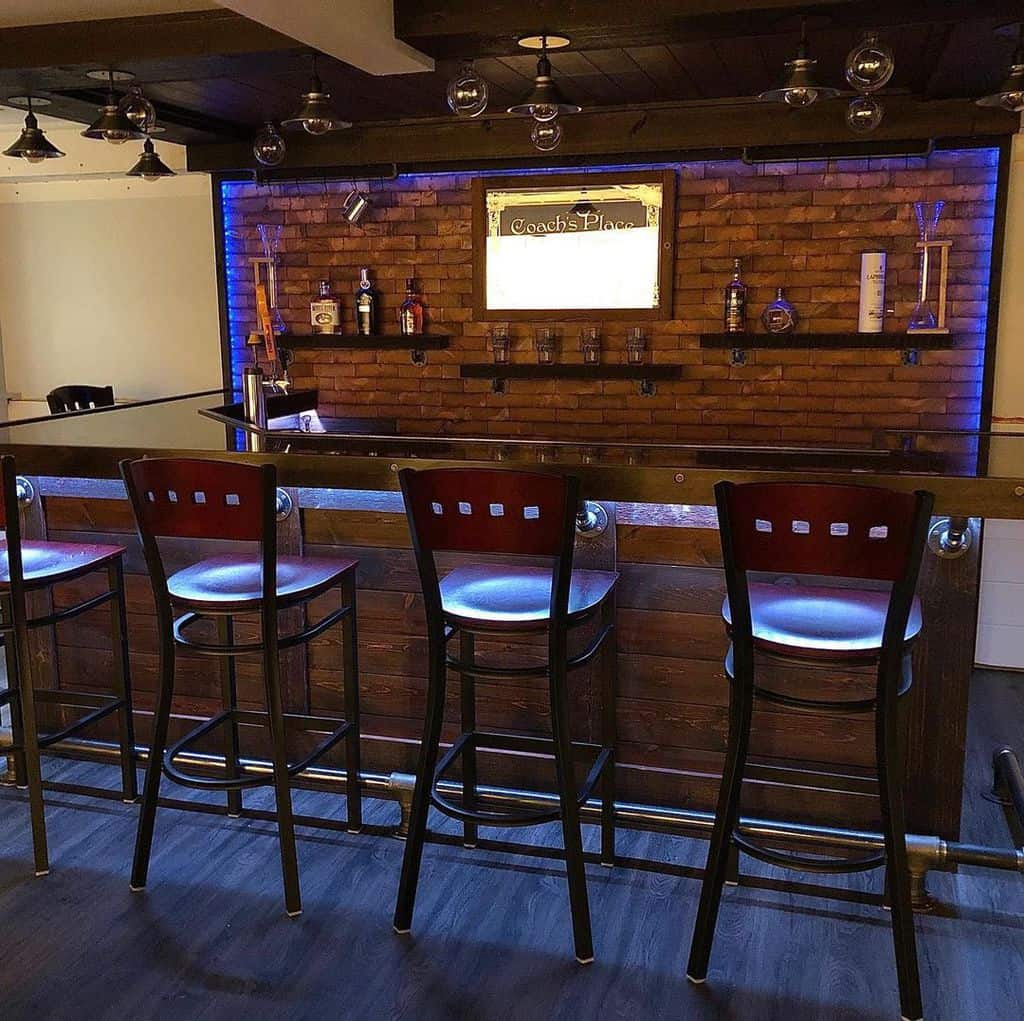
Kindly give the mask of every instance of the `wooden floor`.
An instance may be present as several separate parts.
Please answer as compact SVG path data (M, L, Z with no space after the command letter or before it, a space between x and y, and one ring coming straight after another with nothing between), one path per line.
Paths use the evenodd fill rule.
M57 793L47 796L52 872L42 880L32 876L27 809L22 793L4 787L0 802L0 1017L19 1019L340 1018L441 1019L740 1018L752 1021L867 1021L899 1017L887 913L853 892L877 889L878 877L838 879L827 899L818 887L783 887L784 874L746 862L744 883L726 891L709 982L696 989L683 976L706 843L622 830L621 852L663 864L655 869L589 867L597 958L589 968L576 965L571 947L565 885L559 862L536 856L432 843L426 852L413 937L396 937L390 925L403 844L388 836L303 829L300 848L305 913L293 921L284 916L273 824L167 809L159 815L150 884L143 894L131 894L126 883L137 809L120 803ZM926 1016L932 1020L1021 1018L1024 994L1024 876L967 869L955 876L933 874L929 884L941 903L937 913L917 916ZM1008 742L1024 752L1024 677L979 672L973 689L970 767L964 839L1010 845L1001 810L981 798L994 745ZM49 761L48 778L117 782L114 768ZM296 796L300 812L341 815L341 798L304 792ZM383 830L395 822L398 809L389 803L367 802L369 822ZM554 840L554 826L514 833L516 839Z

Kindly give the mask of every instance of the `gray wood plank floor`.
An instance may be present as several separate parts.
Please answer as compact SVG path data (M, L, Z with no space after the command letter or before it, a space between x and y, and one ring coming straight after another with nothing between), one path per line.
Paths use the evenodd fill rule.
M878 904L879 876L829 879L832 897L804 878L745 862L742 886L726 891L709 982L696 989L683 976L706 843L621 830L620 852L659 863L659 869L588 868L597 960L583 969L573 959L564 879L559 862L532 855L429 844L412 938L393 935L391 917L403 845L391 837L302 828L299 846L305 914L290 921L283 912L274 824L165 809L159 814L149 888L133 895L127 884L136 809L119 803L59 793L47 795L52 871L44 880L32 876L27 807L22 793L4 787L0 795L0 1013L4 1019L348 1018L431 1019L735 1018L747 1021L869 1021L899 1017L888 917ZM1024 877L965 868L956 876L932 874L930 885L940 909L917 918L926 1016L933 1021L1024 1017ZM1024 678L981 671L974 682L964 839L1010 845L1001 810L983 799L992 748L1006 742L1024 752ZM48 778L117 784L116 769L50 760ZM296 798L300 813L342 816L340 797L302 792ZM367 800L367 822L385 828L398 818L395 805ZM557 841L556 826L509 835L546 844ZM872 903L852 896L857 891L875 891ZM247 798L270 807L264 793Z

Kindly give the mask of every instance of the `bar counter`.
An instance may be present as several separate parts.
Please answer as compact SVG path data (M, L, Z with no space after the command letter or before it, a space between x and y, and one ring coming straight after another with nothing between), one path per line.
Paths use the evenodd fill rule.
M935 492L937 515L919 589L925 620L908 707L908 818L913 834L955 842L959 838L967 698L973 662L982 518L1024 518L1024 436L880 433L871 448L717 446L522 442L479 438L367 434L373 423L318 418L314 393L270 398L267 430L246 425L230 395L215 392L6 425L0 431L0 451L13 454L27 486L23 525L29 537L126 545L131 659L140 745L148 733L157 669L153 599L118 469L121 458L175 455L274 462L287 495L280 526L281 551L352 556L359 560L359 647L366 791L405 800L423 717L425 630L422 603L398 486L398 468L483 463L579 475L584 498L601 506L581 520L576 562L619 571L617 724L620 815L625 825L696 819L713 807L724 744L728 687L722 664L727 642L720 616L724 590L712 490L717 480L783 479L862 483ZM871 720L777 713L766 708L751 752L756 758L743 815L823 823L845 832L873 833L877 827ZM105 625L86 616L63 628L56 644L40 635L36 656L57 663L60 685L83 691L104 691L111 662ZM285 665L286 694L293 711L314 713L338 710L336 648L327 634ZM544 732L547 694L531 682L518 689L478 682L482 726ZM179 654L175 711L178 723L219 710L220 666ZM499 755L481 778L499 796L551 788L546 768L508 767ZM599 688L586 670L572 687L572 711L582 739L591 740L600 717ZM259 704L261 693L255 667L242 666L239 679L242 703ZM853 673L804 681L852 689L867 679ZM195 543L179 542L171 557L182 565L196 556ZM479 647L499 664L510 646ZM329 770L309 782L333 782Z

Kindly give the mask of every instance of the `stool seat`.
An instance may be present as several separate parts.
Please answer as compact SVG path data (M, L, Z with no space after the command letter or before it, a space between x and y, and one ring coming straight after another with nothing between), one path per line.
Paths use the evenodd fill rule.
M880 653L889 598L889 591L818 586L786 585L753 582L748 585L755 648L778 653L818 659L873 659ZM905 643L915 639L923 627L920 601L915 596L904 636ZM726 597L722 612L726 625L731 629L732 619L729 601Z
M549 569L500 565L471 565L454 569L439 583L443 611L446 618L454 623L487 628L518 630L541 629L548 626L553 573ZM617 572L573 570L568 607L568 623L577 622L598 607L610 594L618 578Z
M199 610L234 610L257 609L262 599L262 564L257 555L221 555L202 560L171 575L167 582L169 594L175 602ZM308 600L336 585L344 574L357 566L357 560L347 558L291 557L285 556L277 559L277 599L280 608Z
M117 559L125 553L124 547L110 545L65 543L40 541L23 541L21 545L24 579L27 587L33 587L50 585L90 572ZM10 586L10 571L6 541L0 545L0 586Z

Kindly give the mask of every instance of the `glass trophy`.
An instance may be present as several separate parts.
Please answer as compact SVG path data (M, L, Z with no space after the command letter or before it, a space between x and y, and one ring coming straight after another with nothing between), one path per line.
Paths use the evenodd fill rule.
M917 301L908 325L908 332L948 332L945 326L948 270L948 255L952 242L937 240L936 235L939 222L945 203L941 200L933 202L915 202L914 207L919 233L919 239L916 247L920 250L919 279ZM936 256L939 256L939 278L937 303L931 299L931 286Z

